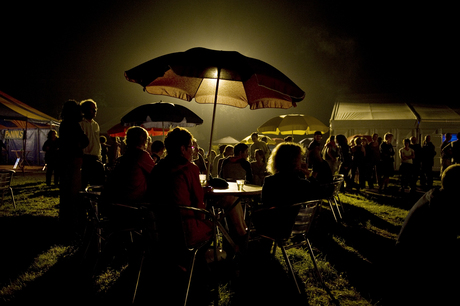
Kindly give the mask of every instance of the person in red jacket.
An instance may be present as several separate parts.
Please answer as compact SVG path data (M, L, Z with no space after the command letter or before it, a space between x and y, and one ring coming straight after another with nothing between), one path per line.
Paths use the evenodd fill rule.
M169 132L164 140L167 153L167 156L159 161L152 171L151 187L149 187L149 193L154 207L156 204L165 205L188 206L205 209L204 198L204 192L199 179L199 168L192 162L194 149L193 142L193 136L188 130L178 127ZM186 243L190 246L197 245L205 241L209 240L212 234L212 224L202 218L202 214L192 211L181 211L182 217L182 224L185 234Z

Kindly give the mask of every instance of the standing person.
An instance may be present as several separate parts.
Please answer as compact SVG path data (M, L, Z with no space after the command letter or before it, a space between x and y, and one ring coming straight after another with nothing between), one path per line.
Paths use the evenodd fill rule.
M381 193L388 188L389 178L394 175L394 158L395 152L392 143L393 138L393 134L387 132L384 136L384 141L381 145L380 148L381 164L380 162L381 167L378 171L379 177L381 174L381 178L379 184L379 192Z
M446 133L445 135L445 139L441 145L440 149L441 153L441 166L440 175L442 175L443 171L449 166L451 165L452 161L451 162L452 156L452 148L450 144L452 137L451 133Z
M223 158L220 159L218 163L218 174L220 178L222 178L220 175L222 167L222 165L225 159L229 157L234 155L234 147L231 145L227 145L225 148L223 155Z
M315 150L320 152L322 151L322 147L320 142L322 139L322 135L321 131L317 131L314 133L314 137L313 139L310 143L307 148L308 152L307 154L308 160L308 167L311 168L312 168L313 164L310 161L310 155L312 160L312 162L315 158L316 152L314 152Z
M380 161L380 147L379 140L378 142L379 137L377 133L374 133L372 137L372 141L366 146L366 154L368 162L369 170L368 176L369 182L369 188L373 188L374 183L378 184L378 180L377 167Z
M254 161L255 159L255 151L258 149L262 150L264 153L267 159L268 159L269 155L269 151L268 147L266 143L262 141L259 141L259 137L257 132L255 132L251 134L251 138L253 142L253 143L250 147L250 161Z
M426 135L423 144L421 154L422 154L421 161L421 168L420 181L423 189L427 190L433 188L433 173L432 168L434 164L434 158L436 154L435 147L432 143L430 135Z
M51 179L54 171L54 185L58 186L59 182L59 139L57 135L57 130L51 130L48 132L47 139L42 148L43 151L45 151L46 175L46 183L49 187L51 184Z
M348 144L347 138L342 134L336 135L336 139L340 149L339 151L340 153L340 163L339 174L340 174L344 175L344 179L345 183L347 189L351 189L352 183L351 174L352 160L352 156L350 147Z
M335 140L335 136L331 135L327 140L325 146L323 150L322 158L327 162L330 168L333 175L335 174L338 169L339 163L339 149L337 145Z
M452 163L455 164L460 163L460 132L458 133L457 134L457 140L451 142L452 152Z
M421 170L422 156L422 148L418 141L417 137L413 136L410 139L410 143L409 147L414 150L415 157L413 159L412 180L410 183L411 190L414 192L416 191L416 184L420 175Z
M108 163L108 150L109 146L107 143L107 139L105 136L101 135L100 137L101 151L101 156L102 160L101 160L104 165Z
M79 210L78 195L81 188L81 168L83 161L83 150L89 143L88 137L84 133L79 123L82 119L81 109L79 104L73 100L69 100L63 106L61 115L62 121L59 128L60 142L59 156L61 173L60 178L60 193L59 220L63 227L65 233L70 234L76 230L80 214L85 212Z
M410 139L403 139L404 147L399 150L399 154L401 162L399 171L401 176L401 191L403 191L409 187L412 180L413 174L413 159L415 158L415 154L414 150L410 146Z
M121 144L120 145L121 142L119 137L114 137L110 136L108 140L108 150L107 154L108 160L108 165L106 165L107 168L111 168L114 166L115 162L117 159L121 154L120 150Z
M358 190L365 187L365 183L366 173L365 164L366 152L364 147L362 144L362 138L358 137L354 139L355 145L351 148L352 156L352 180L356 185ZM358 183L356 184L355 179L357 171L358 173Z
M89 99L81 102L81 110L83 114L83 120L79 123L83 131L88 138L89 144L83 151L82 180L82 188L86 188L87 184L96 185L103 185L105 179L104 168L102 163L100 137L100 131L99 124L94 119L97 113L97 105L93 100Z

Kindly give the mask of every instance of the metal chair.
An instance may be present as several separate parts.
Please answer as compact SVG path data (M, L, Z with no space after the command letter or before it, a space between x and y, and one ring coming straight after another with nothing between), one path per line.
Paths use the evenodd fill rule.
M147 233L145 220L148 213L143 204L149 205L149 203L138 203L135 205L130 205L114 203L104 203L102 194L103 188L99 186L89 186L81 193L83 205L85 206L87 215L87 222L83 236L83 261L92 255L96 257L96 261L92 264L91 273L93 276L101 266L108 263L103 260L105 258L114 258L122 254L113 252L121 249L125 252L130 252L130 250L137 250L136 257L139 263L139 267L133 293L132 303L134 303L137 294L140 276L146 253L150 251L151 246L149 237L145 237ZM91 254L89 252L92 247L96 249L96 252ZM128 264L134 263L128 260Z
M12 198L14 208L16 208L16 206L12 188L11 189L11 184L13 176L15 172L14 170L0 170L0 191L2 194L2 205L4 201L5 191L9 191Z
M293 270L293 268L286 252L287 249L301 245L307 245L309 252L315 268L316 274L323 283L311 245L308 238L308 234L320 204L322 200L314 200L295 204L282 206L258 209L253 214L255 227L257 232L261 237L269 239L274 242L273 249L273 255L275 255L277 245L281 250L290 274L295 284L298 294L302 293ZM288 239L296 237L299 243L287 246ZM273 227L275 224L279 224L282 222L280 226ZM286 222L281 221L286 220Z
M337 216L335 212L334 208L335 206L339 219L343 219L342 213L344 213L344 209L341 201L339 195L341 189L344 182L344 176L342 175L338 175L334 176L333 181L329 184L328 189L327 200L330 207L333 215L336 222L338 222Z
M189 262L186 270L188 274L187 284L185 292L184 305L187 305L191 286L194 273L197 256L200 251L206 249L214 242L214 260L217 261L217 231L219 231L230 244L234 247L235 245L225 229L214 214L208 210L187 206L158 205L154 204L152 208L159 235L160 248L169 250L169 254L176 254L175 260L180 260L179 257L184 256L189 258ZM203 220L204 219L209 221L212 227L212 235L195 245L190 245L187 241L187 228L184 224L186 218ZM214 289L216 294L214 302L216 305L219 299L217 282ZM186 212L193 212L194 217Z

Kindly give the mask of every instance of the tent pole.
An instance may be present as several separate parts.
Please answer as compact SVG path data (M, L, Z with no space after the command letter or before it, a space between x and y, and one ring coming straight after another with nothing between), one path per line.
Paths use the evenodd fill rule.
M206 173L206 177L208 181L209 177L211 165L211 155L212 145L213 135L215 120L216 108L217 104L218 92L220 77L221 67L218 67L218 71L216 85L215 96L213 109L213 113L211 127L211 131L209 145L208 156L207 154L208 163Z

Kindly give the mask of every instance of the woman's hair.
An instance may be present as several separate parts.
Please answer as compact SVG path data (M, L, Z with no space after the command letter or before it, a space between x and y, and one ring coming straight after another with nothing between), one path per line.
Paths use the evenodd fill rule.
M304 154L304 150L299 144L295 143L288 142L284 142L277 145L273 151L269 159L267 167L268 171L273 174L280 172L293 171L297 168L298 159Z
M145 146L147 139L149 136L147 131L143 128L138 126L134 126L129 128L126 133L126 136L124 141L128 148L135 148L141 146Z
M165 147L168 153L168 155L172 155L176 156L181 155L181 147L183 146L188 147L190 143L193 138L193 136L189 131L185 129L180 127L177 127L168 133L165 139Z
M407 138L403 140L403 145L405 145L407 144L405 143L410 144L410 140L411 139Z

